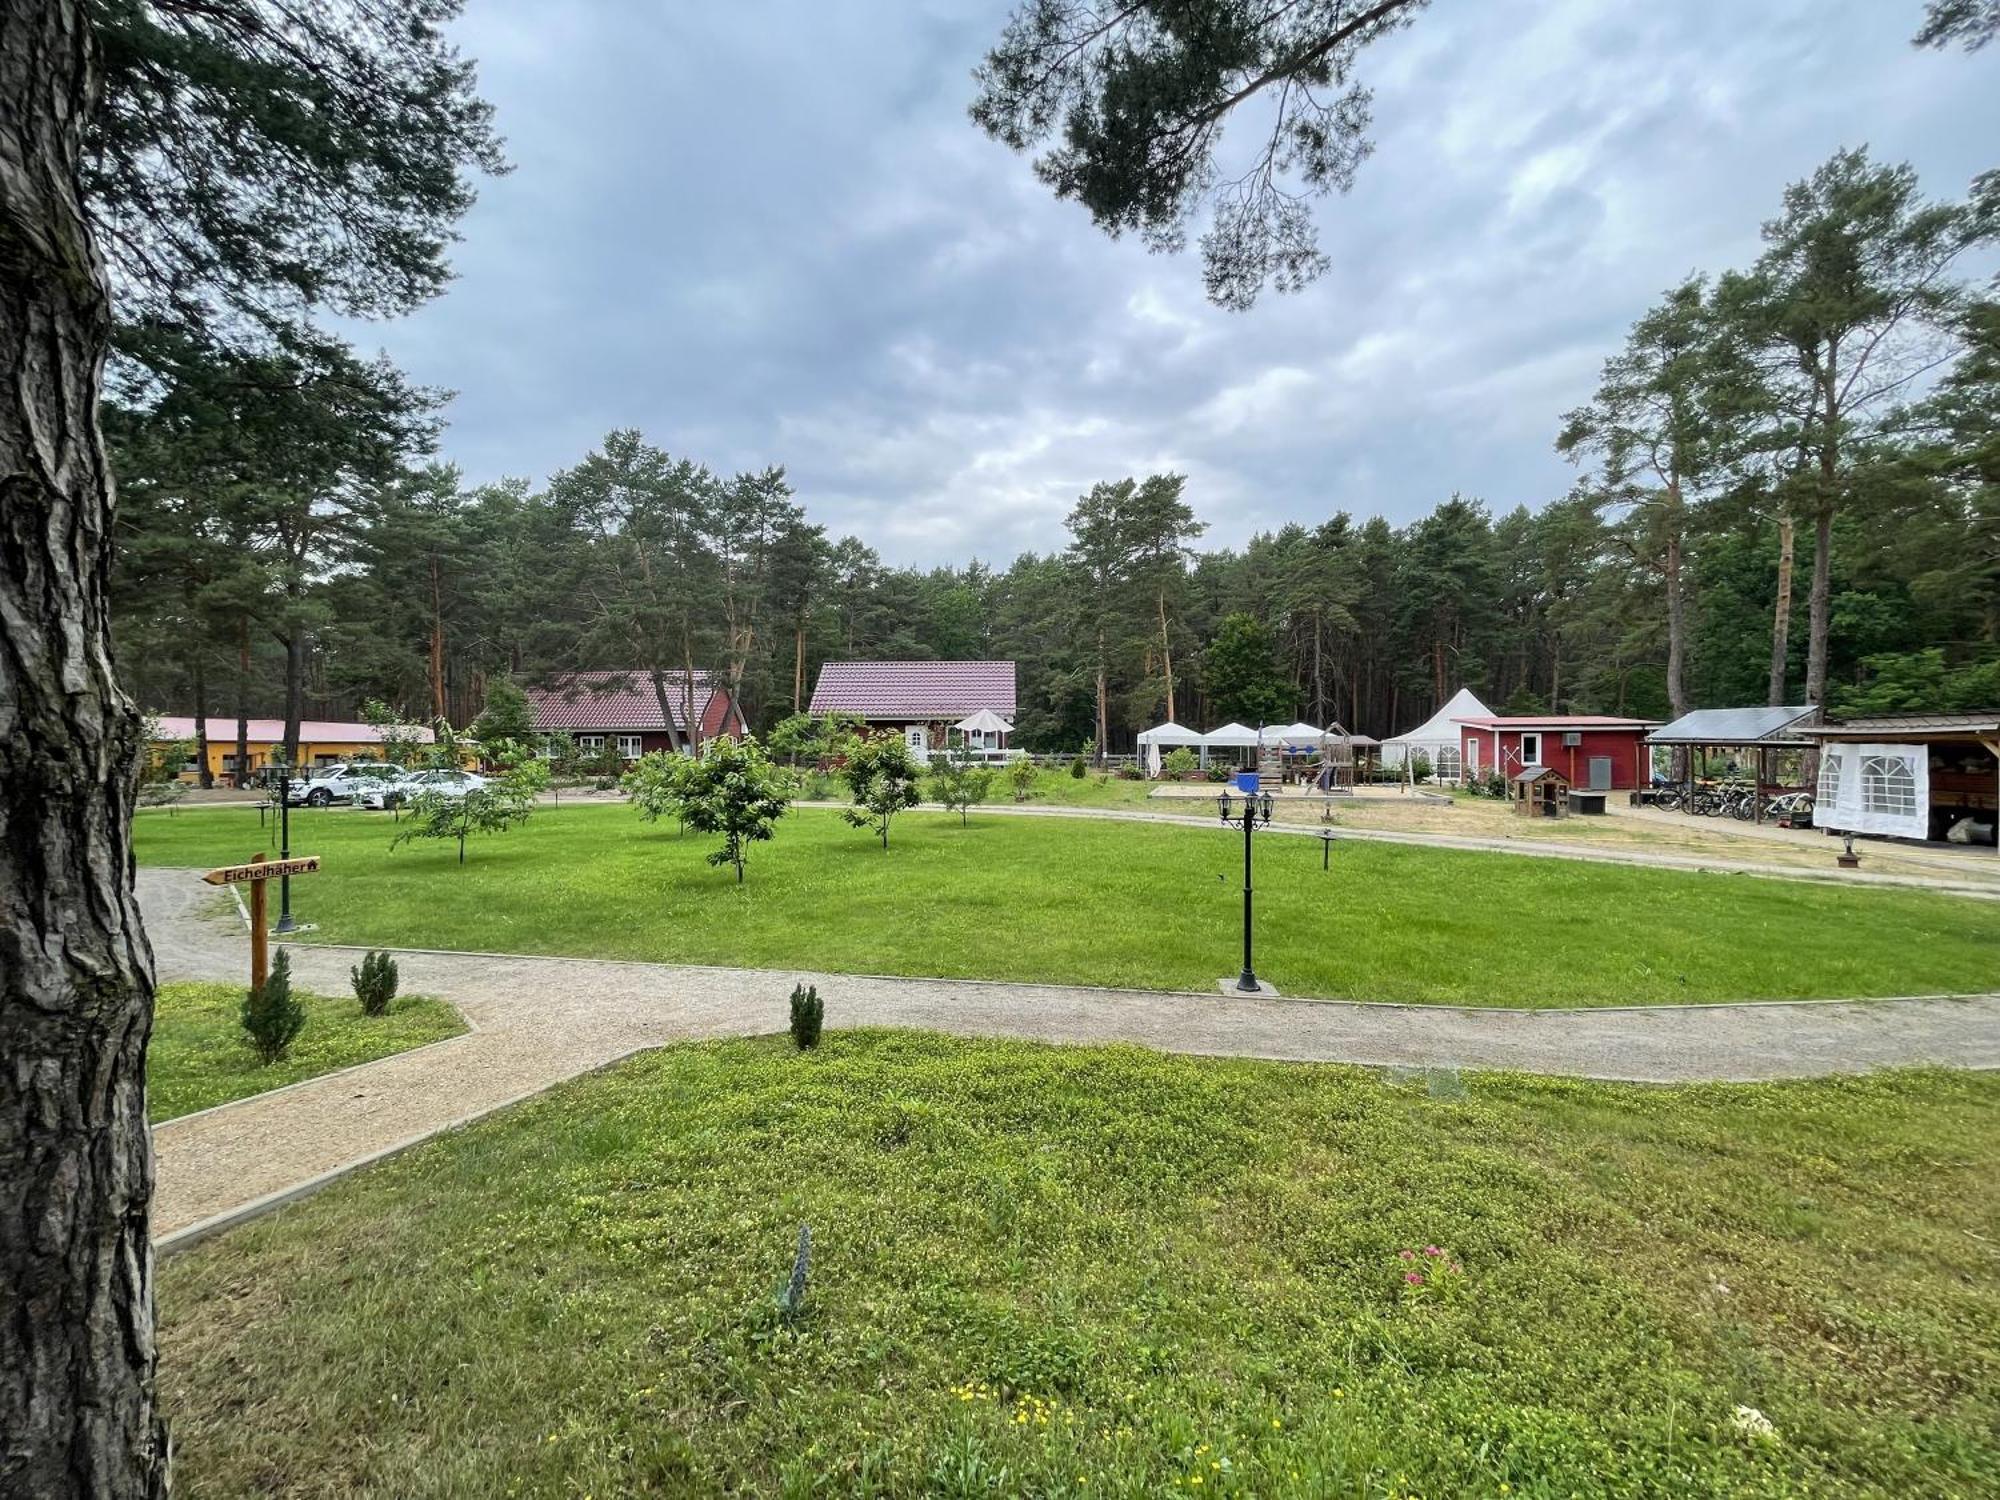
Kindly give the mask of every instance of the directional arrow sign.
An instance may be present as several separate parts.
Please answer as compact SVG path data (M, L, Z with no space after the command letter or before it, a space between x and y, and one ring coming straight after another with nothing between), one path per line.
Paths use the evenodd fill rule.
M213 869L203 875L204 882L214 885L262 880L289 875L300 875L317 872L320 867L320 858L316 856L303 856L282 860L262 861Z

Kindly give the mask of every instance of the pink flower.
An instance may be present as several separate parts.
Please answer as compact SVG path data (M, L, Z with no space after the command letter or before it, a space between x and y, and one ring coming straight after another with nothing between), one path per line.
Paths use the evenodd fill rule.
M1446 1254L1442 1248L1435 1245L1427 1245L1424 1249L1424 1255L1431 1257L1437 1257Z
M1412 1271L1405 1274L1404 1279L1406 1283L1413 1285L1421 1285L1424 1280L1423 1274Z
M1411 1261L1415 1259L1415 1251L1405 1248L1399 1252L1399 1258L1407 1261Z

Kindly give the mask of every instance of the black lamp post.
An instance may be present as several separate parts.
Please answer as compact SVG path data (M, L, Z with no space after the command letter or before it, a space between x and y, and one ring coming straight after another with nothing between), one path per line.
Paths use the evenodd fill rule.
M1229 791L1225 788L1217 798L1220 816L1223 825L1240 825L1244 832L1244 860L1243 967L1235 988L1240 992L1258 993L1261 987L1254 973L1252 950L1253 911L1252 856L1252 837L1256 827L1270 824L1274 802L1269 793L1244 793L1241 813L1235 813Z
M289 860L289 766L280 769L278 782L280 831L280 860ZM280 874L280 914L274 930L282 935L297 931L290 904L289 874Z

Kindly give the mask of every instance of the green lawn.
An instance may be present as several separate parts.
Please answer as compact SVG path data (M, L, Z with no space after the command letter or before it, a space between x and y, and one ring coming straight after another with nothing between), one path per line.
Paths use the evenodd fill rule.
M400 996L381 1017L365 1017L353 997L331 998L300 992L309 1017L286 1060L262 1066L246 1041L238 1019L244 988L228 984L180 983L160 986L147 1062L149 1116L155 1123L359 1063L370 1061L463 1032L466 1027L456 1011L440 999Z
M1225 830L1082 820L902 814L886 850L827 810L796 809L751 856L747 885L704 863L707 840L643 822L623 803L540 809L521 829L474 843L464 868L449 845L390 847L390 816L337 810L294 815L292 848L325 857L323 870L294 884L294 905L326 941L387 946L466 948L687 962L1209 990L1240 958L1241 837ZM1259 840L1257 971L1288 994L1392 1000L1540 1006L1915 993L1990 988L2000 970L2000 911L1973 899L1354 841L1337 844L1328 875L1316 840L1272 834ZM140 816L134 838L143 863L200 866L241 859L272 842L242 808Z
M676 1047L637 1059L428 1145L162 1265L162 1378L187 1494L436 1497L670 1494L1424 1496L1985 1496L2000 1490L2000 1076L1933 1073L1784 1085L1648 1089L1484 1075L1429 1089L1354 1070L846 1031L805 1056L778 1039ZM802 1220L815 1236L808 1296L795 1324L774 1310ZM1747 1437L1732 1425L1738 1404L1763 1412L1775 1434Z

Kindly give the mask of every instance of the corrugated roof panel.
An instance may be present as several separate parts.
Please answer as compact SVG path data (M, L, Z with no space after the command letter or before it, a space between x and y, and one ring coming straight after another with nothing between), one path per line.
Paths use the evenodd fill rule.
M1710 744L1745 744L1786 737L1784 733L1812 719L1817 711L1810 705L1800 706L1773 706L1695 710L1664 726L1648 738L1655 743Z

